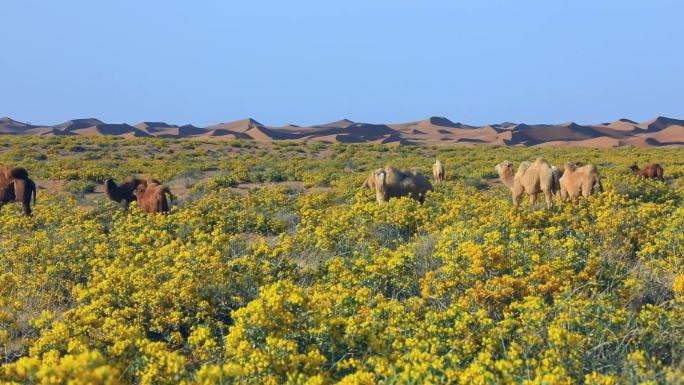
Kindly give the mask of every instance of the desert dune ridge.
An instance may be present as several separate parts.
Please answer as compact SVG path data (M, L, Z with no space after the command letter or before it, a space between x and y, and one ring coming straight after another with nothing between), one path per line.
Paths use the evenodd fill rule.
M594 147L599 148L628 146L639 147L675 147L684 146L684 120L675 119L661 116L642 123L623 118L613 122L583 125L573 122L554 124L534 124L505 122L480 126L455 122L445 117L434 116L420 121L382 124L358 122L347 119L311 126L301 126L290 124L281 127L267 126L252 118L220 123L204 127L199 127L191 124L179 125L164 122L148 121L132 125L125 123L107 123L95 118L75 119L55 125L38 125L20 122L7 117L0 118L0 134L14 135L65 136L96 136L177 138L211 140L231 140L240 139L264 142L284 140L305 142L399 144L482 144L512 146Z

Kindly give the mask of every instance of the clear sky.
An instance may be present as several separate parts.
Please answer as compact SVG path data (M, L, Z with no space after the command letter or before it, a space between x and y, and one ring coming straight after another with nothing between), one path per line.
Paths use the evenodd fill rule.
M0 11L0 114L31 123L54 124L76 117L96 117L109 122L135 122L150 120L203 125L252 117L266 124L312 124L347 118L357 121L390 123L417 120L435 115L473 124L500 122L557 123L573 120L582 123L596 123L626 117L642 121L661 115L684 119L684 1L680 0L135 0L1 0Z

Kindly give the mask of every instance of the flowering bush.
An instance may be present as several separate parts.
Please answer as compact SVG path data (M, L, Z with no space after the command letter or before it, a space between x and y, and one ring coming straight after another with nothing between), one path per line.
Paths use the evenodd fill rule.
M8 146L0 147L0 164L22 164L38 179L69 179L77 187L136 172L168 180L203 174L192 195L180 201L168 215L145 216L134 202L128 210L104 199L83 207L81 200L65 192L40 190L33 217L24 217L19 207L7 204L0 211L0 382L15 384L45 383L102 384L195 384L236 383L295 384L496 383L553 384L684 383L684 168L678 160L681 150L575 149L381 147L364 145L210 143L144 139L2 137ZM560 203L552 211L524 204L517 210L511 205L509 191L493 180L493 165L506 158L518 162L541 154L557 165L571 159L598 164L606 191L588 199ZM378 206L372 193L360 187L368 171L386 163L427 168L437 156L447 165L447 182L430 193L424 206L406 197ZM631 177L628 166L645 158L665 165L666 184ZM238 193L231 187L246 181L295 182L317 187L299 194L284 186L272 185ZM46 159L30 149L48 154Z

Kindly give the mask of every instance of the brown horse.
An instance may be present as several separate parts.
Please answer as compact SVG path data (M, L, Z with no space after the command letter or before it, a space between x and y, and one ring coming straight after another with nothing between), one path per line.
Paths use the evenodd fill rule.
M35 205L36 200L36 186L34 181L29 178L27 169L21 168L13 168L5 167L0 170L0 207L5 204L15 201L22 204L25 215L30 216L32 212L31 207L31 196Z
M138 203L142 211L148 213L167 213L169 210L169 200L168 202L166 196L167 194L172 204L174 198L168 186L163 185L149 181L149 183L141 184L136 188L136 194Z
M112 178L108 178L104 183L106 195L112 200L116 202L129 204L137 199L135 193L139 185L146 185L149 183L159 183L159 181L152 179L139 179L132 176L128 176L118 185L114 182Z
M639 175L645 178L652 179L656 179L664 182L663 172L664 173L663 167L658 164L647 164L641 169L636 165L632 165L630 168L634 175Z

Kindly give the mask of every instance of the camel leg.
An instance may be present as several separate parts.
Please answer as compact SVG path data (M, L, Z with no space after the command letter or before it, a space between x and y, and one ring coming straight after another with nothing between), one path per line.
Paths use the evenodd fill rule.
M573 202L577 200L581 193L581 187L580 189L576 189L570 192L570 197Z
M512 199L513 203L516 208L519 207L520 203L520 198L521 198L523 193L522 189L518 189L514 188L512 191Z
M32 215L32 211L30 206L30 202L22 202L23 210L26 216L30 216Z
M553 206L553 195L552 191L548 190L547 189L544 193L547 206L548 209L551 209Z
M534 206L536 203L537 197L537 193L535 192L533 193L529 193L529 197L531 206Z

